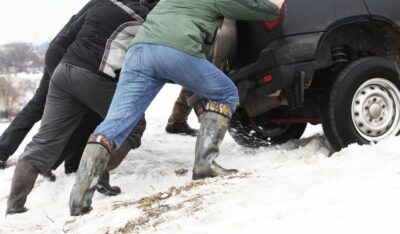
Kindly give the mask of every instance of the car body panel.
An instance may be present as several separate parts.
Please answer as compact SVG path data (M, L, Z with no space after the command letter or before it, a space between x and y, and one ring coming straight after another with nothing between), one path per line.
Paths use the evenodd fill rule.
M393 23L399 27L400 27L400 1L398 0L365 0L367 6L373 18L379 18L384 19Z
M315 34L318 38L312 39L306 35L304 36L309 42L305 43L300 42L298 43L291 41L290 37L296 35L326 32L340 24L346 22L357 21L361 19L369 19L370 15L364 1L362 0L326 0L322 1L312 0L286 0L285 18L283 24L278 28L270 32L264 28L262 23L258 22L253 22L237 21L237 43L238 43L236 60L233 69L239 69L257 62L263 56L259 54L273 46L273 51L283 51L287 52L288 49L280 49L275 46L279 44L287 48L291 45L285 45L279 42L274 42L282 38L289 38L287 41L293 46L300 51L301 55L292 57L293 59L281 59L285 56L278 52L279 58L277 60L283 61L286 60L283 64L295 62L298 57L300 62L311 59L315 59L317 53L313 50L306 55L313 54L312 58L303 56L304 52L301 47L312 45L313 49L316 41L321 39L320 34ZM290 53L291 57L295 53ZM271 65L266 64L267 68ZM313 44L310 44L310 40Z
M368 10L363 0L325 0L321 1L315 0L286 0L286 6L285 19L282 26L272 32L273 36L277 38L284 36L289 36L295 34L301 34L305 33L326 31L335 26L336 23L348 19L354 19L369 16Z
M326 0L322 1L314 0L286 0L285 18L283 24L276 29L270 32L259 22L236 21L236 54L235 59L231 59L232 65L229 77L238 85L239 93L244 94L252 93L252 96L267 95L281 89L287 89L296 82L299 73L304 74L304 84L307 88L312 81L316 67L321 68L316 60L326 33L343 25L361 21L365 22L371 20L370 10L374 17L391 18L400 23L400 14L395 14L400 11L400 1L386 0ZM272 74L277 78L267 86L257 88L257 92L253 92L255 82L250 82L258 79L268 73ZM240 98L247 99L248 94ZM330 63L323 63L326 67Z

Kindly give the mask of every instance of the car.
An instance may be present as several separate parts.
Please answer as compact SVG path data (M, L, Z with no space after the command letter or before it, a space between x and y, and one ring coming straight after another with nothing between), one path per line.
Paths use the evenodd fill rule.
M273 22L253 22L226 20L217 37L214 62L219 67L225 71L238 88L240 99L240 104L233 116L229 132L238 144L248 147L257 147L283 143L289 140L300 138L308 124L322 124L325 136L334 150L339 150L353 143L364 144L375 143L396 135L400 132L400 82L399 78L400 48L400 1L388 0L287 0L283 8L279 19Z

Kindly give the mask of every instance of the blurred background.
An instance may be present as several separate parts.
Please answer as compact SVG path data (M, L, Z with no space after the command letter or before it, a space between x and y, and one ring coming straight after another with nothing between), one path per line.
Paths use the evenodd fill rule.
M44 56L50 41L67 22L72 15L79 11L89 0L0 0L0 88L0 122L5 122L10 121L32 96L41 79L44 61Z

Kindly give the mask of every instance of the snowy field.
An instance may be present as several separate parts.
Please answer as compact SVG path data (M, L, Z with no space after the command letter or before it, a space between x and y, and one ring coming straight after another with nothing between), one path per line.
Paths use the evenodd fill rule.
M62 166L55 172L58 181L50 182L40 176L27 202L28 212L24 214L9 216L0 215L0 233L250 233L282 233L333 234L344 233L377 234L400 233L400 162L399 137L373 146L361 146L353 145L329 157L329 149L319 126L309 126L303 138L277 147L252 150L244 149L236 144L228 134L221 147L221 155L217 160L224 166L240 169L240 174L227 178L215 178L195 182L191 182L191 170L194 158L195 137L168 135L164 129L173 104L179 92L179 86L167 85L161 92L147 112L148 127L146 131L140 148L131 152L121 166L112 172L111 179L112 184L120 186L124 192L120 195L112 198L96 193L94 197L93 210L90 214L80 217L70 217L68 207L69 195L74 182L74 175L64 175ZM0 172L0 212L5 212L7 199L14 166ZM20 147L17 153L9 161L14 164L24 147ZM195 127L199 126L192 112L189 123ZM8 124L2 123L0 127L0 134ZM29 137L37 131L37 125Z

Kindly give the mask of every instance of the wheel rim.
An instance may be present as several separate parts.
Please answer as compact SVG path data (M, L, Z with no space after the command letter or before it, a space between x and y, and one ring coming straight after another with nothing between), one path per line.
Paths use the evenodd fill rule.
M400 92L396 85L390 81L382 78L373 78L363 83L354 95L352 102L352 117L353 123L358 133L365 139L371 142L377 142L383 139L397 134L400 129L399 117L400 97Z

